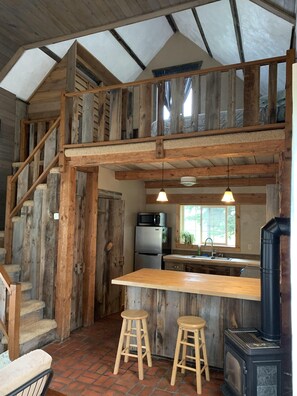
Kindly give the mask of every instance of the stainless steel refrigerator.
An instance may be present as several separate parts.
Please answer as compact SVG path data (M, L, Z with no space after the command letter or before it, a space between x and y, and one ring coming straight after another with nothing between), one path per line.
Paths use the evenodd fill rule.
M166 227L142 226L136 226L135 233L135 256L134 269L137 270L143 268L150 268L163 269L163 256L171 252L171 229Z

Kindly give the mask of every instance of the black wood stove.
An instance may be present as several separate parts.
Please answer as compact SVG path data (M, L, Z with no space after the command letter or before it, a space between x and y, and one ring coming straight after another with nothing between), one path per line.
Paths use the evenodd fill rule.
M225 396L281 396L283 351L280 341L281 330L280 313L280 279L279 248L281 235L290 235L290 222L288 218L273 218L261 230L261 329L229 329L225 331L224 358L224 384L221 389Z

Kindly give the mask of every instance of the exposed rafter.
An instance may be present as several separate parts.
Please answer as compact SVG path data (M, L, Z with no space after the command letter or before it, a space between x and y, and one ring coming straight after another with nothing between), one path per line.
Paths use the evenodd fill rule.
M209 167L193 168L164 170L164 179L178 179L183 176L208 177L224 177L227 173L227 166L216 166L214 167ZM234 165L230 166L230 175L234 176L265 175L274 175L278 170L278 164L265 164L243 165ZM118 180L156 180L160 179L160 170L139 170L137 171L115 171L115 178Z
M113 36L121 45L126 51L133 59L139 66L143 71L144 69L145 71L146 67L142 62L131 48L116 31L115 29L111 29L110 32Z
M175 22L174 17L170 14L165 16L167 17L166 18L173 32L174 33L180 32L179 31L179 30Z
M279 7L275 4L269 1L263 0L251 0L251 1L259 6L281 18L294 25L295 25L296 21L296 15L287 11L286 11L280 7ZM290 3L289 1L288 4Z
M229 183L231 187L244 186L265 186L269 184L276 184L276 177L241 177L239 178L230 178ZM158 189L162 187L167 188L185 188L185 186L181 184L179 180L164 180L162 185L162 181L145 181L145 189L154 189L154 188ZM200 178L201 179L197 179L197 183L191 188L212 187L222 187L226 186L226 178L219 178L221 179L215 178L212 179L208 178L204 179Z
M230 5L233 18L233 22L236 38L238 49L239 52L240 62L245 62L245 59L243 47L242 38L238 13L236 2L236 0L229 0Z
M199 17L195 8L193 8L191 9L196 23L200 33L205 46L208 53L210 57L213 57L212 53L209 46L200 21Z
M51 50L47 47L45 46L41 46L43 47L38 48L51 58L58 63L61 61L61 58Z

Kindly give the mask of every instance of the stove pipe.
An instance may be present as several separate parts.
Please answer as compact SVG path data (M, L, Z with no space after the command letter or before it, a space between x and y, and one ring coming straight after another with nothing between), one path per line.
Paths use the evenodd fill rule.
M275 217L269 221L266 225L261 228L261 335L264 340L269 341L279 341L281 332L280 325L280 235L290 235L290 219L288 218Z

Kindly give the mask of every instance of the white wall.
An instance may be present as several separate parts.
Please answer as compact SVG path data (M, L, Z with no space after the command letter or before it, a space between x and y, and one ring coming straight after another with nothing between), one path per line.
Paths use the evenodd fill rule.
M122 198L125 203L124 236L124 274L133 271L134 257L134 228L136 224L136 213L145 209L145 194L144 183L141 181L119 181L114 178L114 172L103 167L100 167L98 181L99 185L99 189L122 193Z

